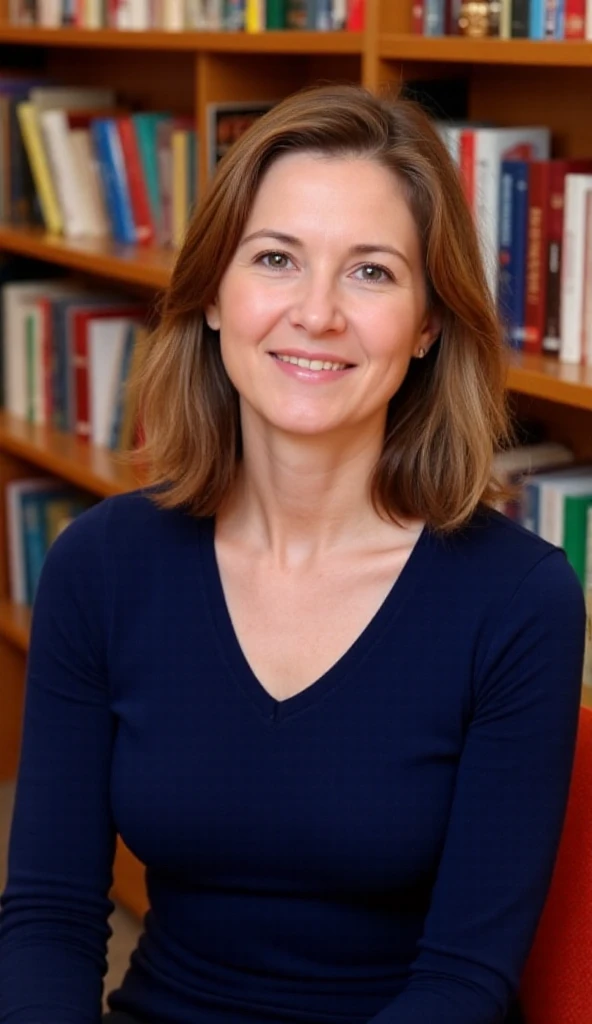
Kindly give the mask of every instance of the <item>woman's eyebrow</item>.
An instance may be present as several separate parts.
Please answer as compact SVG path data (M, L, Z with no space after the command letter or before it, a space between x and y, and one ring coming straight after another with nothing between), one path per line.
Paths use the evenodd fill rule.
M380 243L361 243L351 247L348 252L353 255L368 255L381 252L388 253L400 259L410 268L409 261L405 254L395 247ZM273 239L285 245L296 247L302 247L304 243L295 236L281 232L269 229L262 229L248 235L241 241L240 247L256 239L265 237Z

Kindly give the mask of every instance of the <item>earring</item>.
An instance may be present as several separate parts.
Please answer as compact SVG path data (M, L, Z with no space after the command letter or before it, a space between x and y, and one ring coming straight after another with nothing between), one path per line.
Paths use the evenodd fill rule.
M426 350L424 347L420 347L418 351L417 356L420 360L424 358L426 354Z

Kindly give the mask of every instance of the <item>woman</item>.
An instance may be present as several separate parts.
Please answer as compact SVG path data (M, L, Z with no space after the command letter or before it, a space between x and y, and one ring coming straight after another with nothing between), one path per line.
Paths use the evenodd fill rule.
M229 153L189 230L168 291L162 325L145 365L141 402L152 487L106 500L79 518L55 543L46 561L34 615L23 745L0 937L0 1017L4 1023L80 1024L99 1020L115 830L146 865L151 911L122 987L108 997L113 1019L174 1024L362 1024L492 1024L519 1019L514 998L550 880L566 803L579 703L584 624L583 595L563 553L493 511L492 455L506 433L503 349L469 214L452 164L427 118L414 106L375 98L354 87L329 87L295 95L264 116Z

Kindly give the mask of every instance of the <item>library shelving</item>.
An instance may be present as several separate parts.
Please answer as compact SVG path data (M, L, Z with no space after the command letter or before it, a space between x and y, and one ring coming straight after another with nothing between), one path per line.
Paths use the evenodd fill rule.
M443 83L458 77L466 82L469 118L508 124L544 123L552 129L555 156L592 156L587 107L592 73L592 43L452 38L425 38L411 34L412 0L367 0L364 32L191 32L49 29L9 25L7 0L0 0L0 65L25 67L67 85L111 86L131 109L168 109L193 118L200 139L205 137L209 102L279 99L305 84L331 80L360 82L374 91L418 80ZM7 483L43 471L74 484L98 498L132 489L141 481L112 453L46 427L36 427L0 412L0 497ZM570 444L580 457L592 458L592 368L567 365L551 358L513 354L507 379L517 413L543 421L551 438ZM174 251L164 248L123 246L103 241L70 241L35 228L0 224L0 250L28 256L125 287L142 288L152 295L166 286L174 261ZM18 759L25 664L30 624L30 610L10 603L6 543L6 513L2 499L0 507L0 779L14 777ZM147 907L141 868L121 843L116 857L114 895L139 915ZM206 146L199 146L198 192L208 177Z

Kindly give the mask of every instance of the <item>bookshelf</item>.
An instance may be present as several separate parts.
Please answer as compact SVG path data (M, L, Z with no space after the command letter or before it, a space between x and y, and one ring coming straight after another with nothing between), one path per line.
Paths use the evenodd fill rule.
M131 109L166 109L192 118L200 137L205 139L208 103L229 100L272 100L288 94L303 85L330 80L359 82L373 90L415 80L463 78L468 82L469 118L517 124L536 121L551 126L557 156L592 155L588 126L588 88L592 70L592 43L421 37L411 34L411 0L367 0L365 32L189 32L50 29L9 25L7 0L0 0L0 71L6 53L23 66L68 85L112 86ZM135 488L141 481L113 454L46 427L36 427L0 411L0 492L8 482L44 470L80 487L98 498ZM166 248L122 246L110 241L71 241L32 227L0 224L0 250L28 256L152 296L166 286L174 263L174 252ZM512 355L507 379L518 413L543 419L552 438L571 444L580 456L592 458L592 370L560 363L548 357ZM24 674L31 612L10 603L6 551L6 517L3 500L0 504L0 680L0 780L15 776L21 722ZM116 857L114 895L139 915L147 907L141 869L121 843ZM206 146L201 145L198 172L199 188L207 182Z

